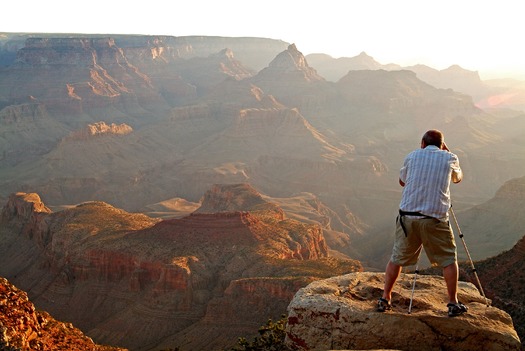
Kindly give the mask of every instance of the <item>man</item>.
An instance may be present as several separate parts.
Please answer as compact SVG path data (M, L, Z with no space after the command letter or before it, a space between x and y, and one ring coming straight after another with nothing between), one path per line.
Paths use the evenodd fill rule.
M447 287L448 301L448 315L452 317L459 315L467 311L467 307L458 301L457 295L458 283L458 277L457 252L453 232L447 217L451 205L449 188L450 182L459 183L462 179L462 173L457 156L450 152L444 141L443 134L437 130L429 130L424 135L421 142L421 148L412 152L405 158L403 166L400 171L399 182L403 189L399 213L396 225L396 235L391 258L386 267L383 296L378 300L378 311L383 312L391 309L391 297L394 284L398 278L403 266L416 265L423 246L432 265L443 267L443 276Z

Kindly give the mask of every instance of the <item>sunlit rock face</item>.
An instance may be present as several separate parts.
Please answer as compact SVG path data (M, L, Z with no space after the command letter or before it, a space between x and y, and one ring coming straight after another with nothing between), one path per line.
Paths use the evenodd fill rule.
M362 260L366 266L382 270L390 254L392 224L399 201L398 171L406 154L419 146L421 135L429 128L441 128L451 149L459 155L466 178L452 189L454 204L465 233L476 232L472 253L479 259L512 247L520 236L520 200L508 197L513 206L498 205L494 216L486 216L485 207L475 207L490 199L502 184L525 173L523 138L525 123L519 111L482 111L474 98L463 92L435 87L412 70L379 65L364 53L354 59L355 69L346 70L338 81L329 81L295 45L269 39L106 35L1 35L0 40L0 60L5 63L0 72L0 200L5 203L12 192L37 192L51 208L63 208L88 201L104 202L131 212L150 212L157 204L180 203L192 204L182 211L152 211L164 218L191 214L199 205L202 196L216 184L249 184L279 202L285 217L321 226L329 252ZM445 73L474 83L476 74L453 67ZM305 242L285 255L308 257L314 250ZM140 286L141 275L136 273L133 287ZM471 216L462 210L475 206Z
M3 198L27 185L54 203L63 204L97 199L136 211L169 198L180 197L195 202L213 183L251 182L268 193L279 194L288 189L286 196L301 192L321 194L330 207L349 208L352 213L358 210L354 204L345 203L357 192L368 201L381 195L368 196L372 192L392 187L400 160L428 124L440 124L452 146L457 144L468 157L481 146L491 150L504 139L493 133L484 113L475 107L470 96L447 89L437 89L410 71L349 70L338 83L326 81L295 45L262 38L225 38L109 35L105 36L42 35L36 36L18 35L7 41L2 50L19 56L0 71L0 118L5 139L1 141L0 169L21 165L11 174L6 174ZM102 121L108 125L125 123L133 129L133 136L89 144L66 149L61 141L73 132ZM476 178L459 188L471 197L491 194L495 187L479 172L469 172ZM476 152L465 166L484 164L486 152ZM374 68L373 59L364 53L355 59L364 67ZM504 167L497 167L493 179L504 180ZM79 188L77 184L91 184L89 192ZM524 170L520 167L511 167L513 176ZM460 69L450 69L451 74L464 75ZM386 214L388 203L377 210ZM43 170L34 177L30 169ZM224 172L233 163L235 171ZM347 210L337 210L342 218ZM123 191L133 185L133 192ZM110 160L110 154L121 155ZM326 162L318 162L320 154Z
M172 339L171 346L185 344L194 347L203 343L223 347L233 345L240 334L250 332L254 325L264 323L266 319L279 317L297 289L312 281L339 272L361 270L360 264L355 260L330 258L321 225L304 223L287 218L278 206L267 201L251 187L242 184L212 188L203 199L205 211L178 219L162 220L123 211L103 202L88 202L52 213L35 193L18 193L12 195L2 211L0 235L0 275L13 278L19 286L26 288L38 307L48 311L58 318L71 321L97 342L131 348L138 348ZM228 332L224 322L225 315L230 316L229 324L236 326ZM188 339L188 335L196 333L201 337ZM144 325L156 325L155 329L144 329ZM209 213L214 208L221 208L222 212ZM254 308L262 314L250 313ZM213 330L224 330L219 335Z
M441 276L418 276L416 287L413 297L411 313L407 313L411 294L411 284L400 283L392 299L393 311L380 313L375 310L377 300L381 295L385 275L367 272L360 272L314 282L303 288L295 295L288 308L287 343L301 350L318 350L339 349L343 350L360 349L440 350L445 349L468 350L477 349L482 345L483 349L520 350L521 344L509 315L496 307L488 307L479 292L472 284L461 282L459 286L459 299L469 307L468 313L452 318L447 316L446 286Z
M107 351L124 351L125 349L114 347L97 345L88 337L70 323L64 323L55 319L46 312L36 309L26 293L13 285L6 279L0 277L0 348L7 350L17 349L22 351L39 350L48 350L65 349Z
M90 138L103 136L114 135L125 135L130 134L133 130L130 126L123 123L119 125L113 123L109 125L102 121L92 124L88 124L85 128L75 131L71 132L69 136L64 139L67 140L86 140Z
M150 99L159 100L153 93L150 79L129 62L111 38L29 38L26 42L26 46L18 52L17 60L7 77L22 79L24 88L11 91L11 99L15 100L30 96L47 105L49 109L64 113L82 113L85 109L104 107L115 103L124 97L135 99ZM49 89L41 89L43 81ZM8 85L2 85L2 89L9 89Z

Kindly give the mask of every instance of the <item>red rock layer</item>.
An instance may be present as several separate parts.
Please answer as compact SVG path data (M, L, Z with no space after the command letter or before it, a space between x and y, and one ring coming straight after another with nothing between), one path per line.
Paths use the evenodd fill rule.
M70 323L63 323L54 319L46 312L36 310L33 304L24 291L18 289L3 278L0 278L0 349L5 350L17 349L23 351L32 351L40 350L44 351L59 350L98 351L125 350L120 348L97 345L88 337Z

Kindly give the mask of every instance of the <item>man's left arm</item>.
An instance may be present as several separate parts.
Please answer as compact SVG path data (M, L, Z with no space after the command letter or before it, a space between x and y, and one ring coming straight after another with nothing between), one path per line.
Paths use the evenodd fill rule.
M451 177L451 179L453 183L458 183L462 181L463 175L462 171L458 163L457 168L454 168L453 166Z
M460 167L458 158L455 154L451 154L453 155L453 160L451 164L452 171L451 175L451 179L453 183L460 183L463 178L463 173L461 167Z
M450 152L453 156L453 161L451 165L452 169L451 179L453 183L460 183L463 177L463 173L460 167L458 158L456 154L451 153L448 147L444 141L441 148L441 149Z

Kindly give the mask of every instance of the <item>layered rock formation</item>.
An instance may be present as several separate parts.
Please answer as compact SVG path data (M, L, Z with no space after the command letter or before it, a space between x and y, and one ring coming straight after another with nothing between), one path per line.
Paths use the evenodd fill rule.
M286 50L277 55L267 67L259 72L258 77L259 80L263 80L269 77L273 79L279 77L282 81L290 79L293 81L299 80L303 80L311 82L324 80L314 69L310 67L302 53L297 48L295 44L291 44Z
M0 200L6 200L11 192L37 192L56 207L88 201L104 201L129 211L150 211L152 205L176 198L194 205L213 184L249 183L271 197L289 199L300 194L312 194L325 206L323 222L335 225L322 228L331 248L360 259L368 266L383 268L393 219L399 202L398 170L405 155L417 147L422 134L429 128L440 128L445 134L448 145L459 154L466 180L453 189L458 211L487 201L504 181L525 175L524 148L521 136L525 130L522 114L498 118L477 108L472 97L449 89L438 89L408 70L392 71L364 53L355 58L354 65L368 70L348 71L337 83L329 81L311 65L295 45L265 39L105 35L20 35L0 37L5 60L14 53L18 56L0 70ZM89 138L81 140L67 140L69 135L99 122L128 126L134 130L125 137ZM454 67L447 72L473 82L476 74ZM289 217L300 218L302 208ZM485 225L484 232L495 230Z
M485 258L494 256L513 247L524 235L525 217L525 177L510 180L500 187L493 198L486 202L463 211L458 211L457 214L458 223L462 231L470 253L474 260L480 260ZM467 258L464 252L460 248L460 258L465 259Z
M479 262L474 263L476 268L483 288L488 297L492 299L493 305L507 311L512 317L517 332L522 341L525 340L525 304L522 297L525 296L525 258L525 235L516 244L513 248L498 255ZM473 282L473 273L466 268L467 274Z
M44 351L62 349L66 350L93 351L124 351L125 349L94 344L92 339L86 336L70 323L64 323L55 319L45 311L37 311L25 292L17 288L4 278L0 278L0 349L7 350L33 351L38 350Z
M0 274L9 277L26 290L38 307L47 310L59 318L71 321L99 342L133 348L171 347L181 345L191 348L206 344L212 348L226 347L235 343L235 338L256 328L268 318L275 318L281 314L297 289L311 281L334 273L361 270L359 263L351 260L330 258L321 227L288 219L276 205L261 200L261 196L247 189L229 197L232 188L224 187L204 197L203 208L209 210L219 206L230 211L219 213L195 213L184 218L160 221L141 214L130 214L101 202L89 202L55 213L45 207L37 194L14 193L2 212L2 226L0 230ZM223 206L224 202L213 198L232 202L234 206Z
M284 214L278 206L264 199L262 195L258 192L253 187L245 183L244 184L222 185L214 185L209 191L205 193L202 199L202 205L197 209L196 213L207 213L230 212L242 211L248 209L251 211L262 211L266 210L275 211L279 214L281 220L284 220Z
M347 57L333 58L332 56L325 54L310 54L306 56L306 58L312 67L313 67L318 71L320 75L331 81L336 82L343 77L350 71L355 70L375 70L379 69L392 70L399 70L403 68L395 64L384 65L378 62L372 57L365 52L361 52L360 54L354 57Z
M107 135L126 135L132 132L133 130L130 126L123 123L119 125L113 123L109 125L102 121L93 124L89 124L84 128L70 133L70 135L64 139L67 140L86 140L90 138L95 137Z
M301 105L309 105L314 107L324 103L326 99L326 95L330 89L324 78L319 75L314 68L310 67L304 56L298 49L295 44L291 44L287 49L279 54L263 69L255 76L249 80L261 88L268 94L275 96L288 106L294 107L301 106L296 104L301 101ZM322 92L319 96L315 94Z
M419 79L438 88L454 90L472 96L477 106L484 108L507 108L523 111L525 99L525 82L516 80L508 79L481 80L478 72L465 69L457 65L453 65L445 69L439 70L425 65L401 66L395 63L383 64L378 62L372 57L363 52L353 57L345 57L335 58L325 54L308 54L306 58L312 67L316 69L320 75L330 81L336 82L346 75L349 71L362 70L378 70L382 69L387 71L408 70L415 72Z
M288 308L287 343L302 350L398 349L407 350L520 350L521 344L508 314L494 307L487 307L476 288L468 283L460 282L459 297L469 308L466 314L453 318L446 317L446 288L442 277L432 276L418 276L413 302L412 313L407 313L411 292L411 276L397 284L393 298L393 311L384 313L375 312L376 302L382 289L384 278L383 274L363 272L350 274L314 282L298 291Z
M26 42L26 46L18 52L17 60L12 71L6 76L0 88L1 92L9 92L10 99L15 101L23 99L27 96L32 96L52 110L58 113L82 113L87 108L104 108L116 103L125 103L126 99L139 99L144 104L153 104L159 102L159 98L154 91L149 78L130 63L117 46L112 38L29 38ZM9 86L14 79L20 79L23 75L24 81L24 89L14 90ZM46 82L48 89L42 89L41 82Z

